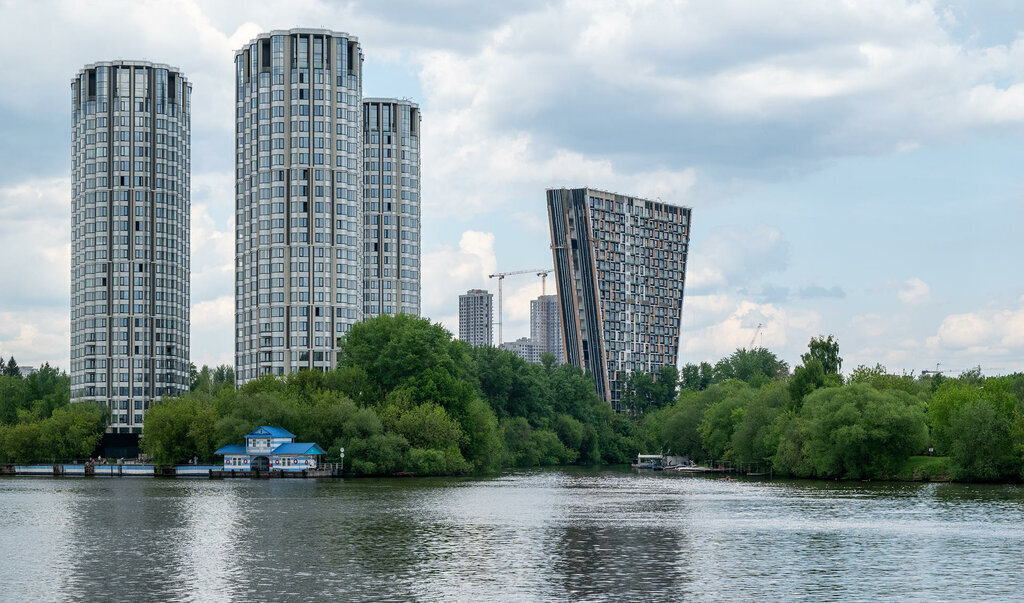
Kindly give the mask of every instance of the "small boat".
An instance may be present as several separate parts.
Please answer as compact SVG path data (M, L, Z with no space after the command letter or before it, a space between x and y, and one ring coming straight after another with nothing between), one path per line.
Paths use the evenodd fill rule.
M635 469L650 469L656 471L660 471L664 469L663 463L664 459L664 455L646 455L640 454L637 458L637 462L632 464L631 467Z

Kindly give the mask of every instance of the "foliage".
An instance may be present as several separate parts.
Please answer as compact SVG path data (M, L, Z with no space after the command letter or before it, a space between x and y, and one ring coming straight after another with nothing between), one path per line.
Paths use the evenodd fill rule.
M757 387L773 380L784 378L788 375L788 365L765 348L745 349L736 349L730 356L719 361L714 367L714 383L720 383L732 379L743 381Z
M788 383L789 396L795 408L799 408L805 397L813 391L826 385L826 375L823 365L819 359L811 358L802 366L797 366Z
M34 373L23 379L12 356L5 366L5 374L0 375L0 462L21 462L67 460L90 457L101 438L109 417L107 408L90 403L70 403L70 380L66 374L46 363ZM6 367L12 367L11 375L6 373Z
M679 371L673 366L663 366L655 373L648 373L641 371L636 371L622 376L623 388L622 406L637 416L666 407L675 400L679 377Z
M22 376L18 365L13 356L11 356L8 360L3 366L3 375L8 377L12 377L21 378Z
M808 352L800 356L805 367L812 360L818 360L821 364L826 375L841 374L842 359L839 355L839 342L830 334L827 338L823 336L812 337L808 345Z
M790 471L801 477L884 477L893 473L911 455L921 452L928 443L928 434L924 405L908 394L898 391L881 391L865 384L854 384L849 386L820 389L808 395L798 415L793 418L802 428L799 438L799 454L806 458L806 462L798 460L793 467L775 466L778 471ZM788 454L796 454L795 450L786 449Z

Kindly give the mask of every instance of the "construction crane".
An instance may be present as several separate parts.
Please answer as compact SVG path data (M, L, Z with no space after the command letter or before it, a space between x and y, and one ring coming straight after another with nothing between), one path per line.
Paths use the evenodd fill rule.
M763 324L759 322L755 330L755 332L748 346L748 349L752 350L755 342L758 335L761 331Z
M510 276L533 273L542 277L542 293L545 289L546 285L546 276L553 269L530 269L526 270L522 270L491 274L489 278L498 278L498 327L499 331L498 336L498 348L503 342L503 318L502 285L505 277Z

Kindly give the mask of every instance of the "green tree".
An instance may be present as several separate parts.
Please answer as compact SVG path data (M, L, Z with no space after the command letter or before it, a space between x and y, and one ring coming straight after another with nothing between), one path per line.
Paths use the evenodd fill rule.
M203 460L212 460L216 439L217 414L212 406L192 396L168 400L152 406L146 414L143 436L140 441L140 448L159 465L169 465L185 462L195 456Z
M813 391L818 388L824 387L826 380L826 374L823 368L821 361L815 358L811 358L802 366L796 367L788 385L790 399L793 406L798 408L806 396Z
M673 366L663 366L654 374L641 371L636 371L623 375L621 379L623 386L622 406L637 416L668 406L675 400L678 381L678 370Z
M795 463L815 477L884 477L893 473L911 455L919 453L927 445L928 433L924 406L921 401L902 391L879 391L866 384L855 384L850 386L819 389L807 395L799 416L806 430L800 435L802 442L800 451L807 461Z
M3 374L9 377L22 378L21 372L15 359L12 355L4 366Z
M1021 462L1014 456L1010 436L1010 424L1006 417L984 399L975 398L966 401L951 412L946 433L952 478L958 479L991 480L1007 478L1019 473Z
M813 359L819 360L826 375L837 374L841 374L842 359L839 355L839 345L837 340L831 335L826 336L822 336L812 337L808 345L809 351L800 357L805 367Z
M721 359L714 367L714 382L720 383L730 379L737 379L758 387L767 382L788 376L788 365L765 348L746 349L740 348L728 357Z

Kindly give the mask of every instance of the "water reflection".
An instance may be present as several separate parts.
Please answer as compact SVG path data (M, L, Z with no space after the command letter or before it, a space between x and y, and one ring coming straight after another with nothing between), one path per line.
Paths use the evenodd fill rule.
M853 598L1012 599L1023 593L1024 488L1013 486L725 480L577 469L526 472L488 479L306 480L0 479L0 532L4 539L0 568L4 599L163 600L313 599L376 600L612 600Z

